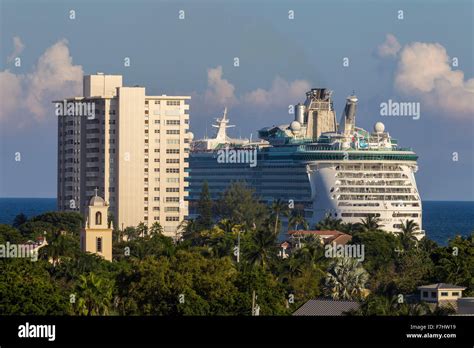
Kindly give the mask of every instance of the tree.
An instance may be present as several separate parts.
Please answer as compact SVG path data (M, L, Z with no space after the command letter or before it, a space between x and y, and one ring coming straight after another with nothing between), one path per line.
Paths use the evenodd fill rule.
M419 225L413 220L406 220L406 221L402 223L400 228L401 232L399 235L400 240L402 245L405 250L409 249L418 242L418 240L416 236L416 234L419 230Z
M416 249L412 249L402 253L400 257L397 258L396 265L396 275L393 279L396 293L408 294L417 291L417 286L428 283L431 280L434 269L433 264L429 257L429 255L422 251Z
M13 244L19 244L25 241L25 239L16 228L12 227L9 225L4 224L0 224L0 244L4 244L7 242L9 242Z
M81 230L84 225L84 220L81 214L74 212L58 212L47 212L43 214L34 217L29 220L29 222L43 222L51 224L55 229L57 231L67 231L72 233L75 235L79 235Z
M123 269L117 276L117 284L120 313L127 315L227 315L236 313L239 305L237 289L234 284L237 274L235 267L229 258L207 258L195 252L180 250L174 256L157 258L149 257L142 260L132 260L132 267Z
M236 244L239 234L244 231L241 225L233 223L233 222L227 219L223 219L210 230L206 240L202 242L206 244L211 248L213 255L218 257L229 256L232 254L232 251Z
M298 230L298 227L301 226L306 230L310 227L309 226L304 216L304 212L298 210L294 210L290 217L288 227L289 229L292 228L295 230Z
M380 218L373 216L375 215L369 214L365 219L361 219L361 221L358 225L360 231L365 232L379 232L381 231L381 227L380 222L381 222Z
M303 265L301 270L296 274L292 275L289 279L288 285L291 289L291 293L294 294L295 304L295 308L302 304L321 295L321 282L324 278L324 273L318 268L313 267L310 265Z
M126 227L123 233L127 240L127 241L131 241L137 239L139 236L139 232L141 232L136 229L138 228L132 227Z
M228 219L235 223L243 225L246 230L259 228L264 220L267 212L267 207L258 201L253 189L249 189L243 182L237 182L231 184L222 195L216 207L217 215L222 219Z
M163 234L163 228L160 223L156 221L157 222L154 222L150 228L149 232L150 236L159 235L159 234Z
M0 259L0 315L64 315L68 314L69 302L69 294L66 288L62 286L50 276L46 269L47 267L47 262L43 260L33 262L28 259Z
M92 272L86 275L80 275L78 283L76 286L76 292L77 294L75 303L73 303L74 312L79 315L91 316L94 315L108 315L112 306L113 292L113 282L104 277L99 276Z
M25 214L21 213L17 215L16 216L12 224L13 227L16 228L17 228L28 221L27 216Z
M284 216L288 217L289 215L289 208L287 204L280 199L273 201L273 202L270 209L272 218L275 220L274 227L274 234L277 235L279 234L279 222L280 216Z
M390 297L372 294L365 298L360 307L357 311L350 313L351 314L369 316L411 316L430 315L431 311L429 307L426 303L414 303L400 302L398 296Z
M334 299L342 299L351 300L363 298L366 290L365 286L369 276L357 259L346 257L344 258L336 258L330 265L326 276L325 287L326 294L330 296Z
M182 239L185 241L189 241L190 244L194 246L198 245L202 245L200 237L201 235L201 230L199 225L196 219L190 219L188 220L183 220L180 224L178 228L179 230L183 231L182 234Z
M368 231L364 232L358 232L354 233L351 243L356 244L364 245L364 254L365 258L364 263L364 267L369 273L373 275L377 269L381 269L385 270L389 268L389 265L394 263L397 257L397 250L400 250L400 246L398 238L394 235L390 233L375 233Z
M474 233L470 236L463 237L457 236L449 241L448 246L435 249L430 255L434 265L434 279L440 282L445 282L468 287L464 292L464 296L474 296Z
M323 219L316 224L315 227L316 230L334 230L341 231L343 230L343 226L342 219L335 219L328 215Z
M208 181L204 181L203 186L202 184L202 189L199 200L197 204L197 209L199 216L197 219L199 224L201 225L203 229L211 229L213 222L212 217L212 213L213 205L209 191Z
M290 312L286 305L289 293L283 284L277 281L276 277L270 272L261 267L244 267L238 274L235 284L238 289L238 297L236 301L238 308L234 314L237 315L251 315L252 303L252 295L254 291L257 297L256 303L260 308L260 315L288 315Z
M148 226L146 225L142 222L140 222L137 227L136 230L139 237L146 237L148 234Z
M267 230L256 230L251 235L250 245L245 252L245 258L250 264L259 266L263 268L267 267L269 262L275 257L277 253L276 244L276 237L271 231Z
M40 254L45 255L48 259L52 261L53 266L57 266L59 262L66 258L70 258L78 255L80 247L79 238L68 233L63 231L57 231L59 232L54 232L48 235L47 236L48 245L40 250Z

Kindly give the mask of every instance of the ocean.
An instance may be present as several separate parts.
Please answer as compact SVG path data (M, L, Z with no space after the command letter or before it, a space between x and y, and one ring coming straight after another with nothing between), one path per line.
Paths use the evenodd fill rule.
M461 201L457 202L453 201L423 201L423 228L429 238L441 245L446 245L449 239L457 235L470 235L474 230L474 202L470 201L469 202ZM0 198L0 224L11 224L16 215L22 212L29 218L42 213L56 210L56 199L52 198Z

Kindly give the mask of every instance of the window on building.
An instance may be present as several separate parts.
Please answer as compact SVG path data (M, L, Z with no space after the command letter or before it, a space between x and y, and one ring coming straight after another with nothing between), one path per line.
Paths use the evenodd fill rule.
M179 217L177 216L166 216L166 221L170 222L171 221L179 221Z
M102 251L102 237L97 237L96 240L96 252L101 253Z
M97 225L101 225L102 223L102 214L101 212L97 212L95 215L95 224Z
M437 297L437 293L435 292L431 292L431 296L432 298L436 298Z
M423 292L423 297L428 297L428 292L426 291Z

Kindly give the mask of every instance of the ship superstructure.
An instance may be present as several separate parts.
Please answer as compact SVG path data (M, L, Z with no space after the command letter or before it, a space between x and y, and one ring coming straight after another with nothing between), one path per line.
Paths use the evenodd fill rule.
M189 197L191 215L204 181L208 182L212 198L217 200L219 195L232 181L244 181L256 190L256 194L268 204L277 199L289 201L298 209L304 210L306 219L313 225L327 216L356 224L370 215L379 218L383 229L389 232L400 232L401 225L407 220L413 220L421 227L417 235L420 239L425 234L422 230L422 209L420 196L416 185L415 174L418 168L416 153L410 149L399 147L396 139L392 138L381 122L375 123L372 133L356 126L357 97L353 94L347 98L343 114L338 125L331 97L332 93L328 89L320 88L307 92L305 103L295 105L295 119L289 124L263 128L258 133L261 141L257 143L245 140L220 142L204 149L201 141L196 141L190 156ZM253 168L245 163L229 163L218 161L218 149L254 149L257 154L257 165ZM216 138L225 134L226 123L219 126Z

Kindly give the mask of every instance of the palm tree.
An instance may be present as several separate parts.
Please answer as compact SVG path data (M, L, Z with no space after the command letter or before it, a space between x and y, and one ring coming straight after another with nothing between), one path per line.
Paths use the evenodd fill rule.
M183 220L178 227L178 231L182 231L182 239L185 240L190 240L192 245L198 245L199 243L200 231L200 224L195 220L197 219L190 219L188 220Z
M377 232L381 231L382 224L381 226L380 222L381 222L380 218L376 217L373 215L368 215L365 219L361 219L361 221L358 225L359 229L363 232Z
M273 258L277 253L275 242L276 237L271 231L265 230L258 230L252 233L251 240L251 245L249 250L247 251L246 256L247 261L251 264L260 266L264 268L268 265L269 260Z
M147 236L148 232L148 226L146 225L142 222L140 222L137 227L136 229L138 234L140 237L144 237Z
M358 298L362 298L365 291L365 285L368 279L368 274L357 259L346 257L344 258L338 258L331 263L328 270L325 283L325 292L334 299L343 299L352 300Z
M336 230L341 231L343 228L342 219L335 219L328 215L324 218L324 219L318 222L315 227L316 230Z
M131 241L136 239L137 237L138 239L139 234L138 230L134 227L129 226L124 229L123 233L126 238L127 241Z
M113 295L113 284L106 279L98 276L91 272L87 275L83 274L79 276L79 282L76 287L77 295L78 298L75 304L75 309L77 314L90 316L93 315L108 315Z
M325 259L324 252L324 248L321 242L321 239L317 236L307 236L302 239L301 248L297 249L294 256L301 258L305 264L313 265L317 265L321 260Z
M309 226L302 212L300 211L294 211L290 217L288 227L289 229L293 227L296 231L297 230L299 225L302 225L305 230L306 230L310 227Z
M409 250L412 245L417 243L418 241L416 234L419 229L419 225L413 220L406 220L406 221L402 223L400 228L401 232L399 235L401 243L405 250Z
M154 222L150 228L149 232L150 236L158 235L163 233L163 228L160 223L156 221L157 222Z
M60 261L61 257L69 257L74 256L77 248L76 242L72 236L68 235L63 231L52 232L50 240L45 248L46 256L52 263L55 267Z
M275 221L274 227L274 231L275 235L278 235L278 231L279 221L281 215L288 217L289 215L289 209L287 204L280 199L273 201L273 202L270 209L271 209L271 215L272 217Z

